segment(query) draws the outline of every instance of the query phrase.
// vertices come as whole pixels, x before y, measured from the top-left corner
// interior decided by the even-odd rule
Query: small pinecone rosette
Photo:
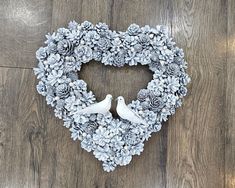
[[[150,98],[149,105],[149,109],[153,111],[154,112],[160,112],[164,106],[164,103],[161,97],[157,96],[158,95],[151,94],[149,100]]]
[[[56,96],[58,96],[60,98],[64,98],[68,97],[70,93],[70,89],[68,85],[66,84],[61,84],[57,86],[56,89]]]
[[[137,97],[137,99],[141,102],[147,101],[146,100],[149,96],[150,93],[149,92],[147,89],[142,89],[138,92]]]
[[[64,40],[66,39],[59,41],[57,45],[57,49],[59,53],[65,55],[69,55],[73,52],[74,46],[72,42],[68,40]]]

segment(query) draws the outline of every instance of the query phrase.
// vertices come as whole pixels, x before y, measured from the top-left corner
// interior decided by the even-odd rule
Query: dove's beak
[[[117,98],[114,100],[117,101],[119,99]]]

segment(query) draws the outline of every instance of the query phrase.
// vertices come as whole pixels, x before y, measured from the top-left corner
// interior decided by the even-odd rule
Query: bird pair
[[[116,109],[117,113],[121,118],[129,121],[133,123],[139,124],[143,124],[147,126],[149,125],[136,113],[129,108],[125,103],[124,97],[120,96],[116,99],[117,101],[117,105]],[[97,103],[91,105],[83,109],[78,112],[80,114],[95,114],[99,113],[100,114],[106,115],[108,114],[111,107],[112,100],[113,98],[111,94],[107,94],[109,95],[106,95],[105,99]]]

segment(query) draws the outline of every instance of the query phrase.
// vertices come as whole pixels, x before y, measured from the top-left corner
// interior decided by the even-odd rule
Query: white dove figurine
[[[78,114],[94,114],[98,113],[101,114],[106,115],[108,114],[111,107],[112,96],[113,95],[110,94],[106,95],[105,99],[97,103],[91,105],[85,108],[80,110],[79,112],[78,110]]]
[[[143,125],[148,126],[148,124],[137,114],[130,109],[125,103],[124,97],[120,96],[116,99],[117,101],[117,106],[116,110],[118,114],[121,118],[137,124],[145,124]]]

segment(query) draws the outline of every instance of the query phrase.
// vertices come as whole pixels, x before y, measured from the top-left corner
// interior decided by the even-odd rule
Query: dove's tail
[[[142,123],[144,125],[147,127],[149,126],[147,122],[143,120]]]

